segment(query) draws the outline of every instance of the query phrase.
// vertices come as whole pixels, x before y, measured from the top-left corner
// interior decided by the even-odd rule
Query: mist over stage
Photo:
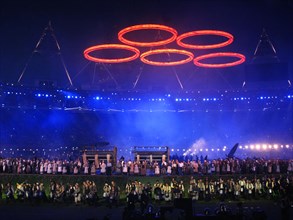
[[[25,155],[25,151],[34,151],[35,156],[60,156],[65,149],[81,150],[86,146],[95,146],[100,142],[108,142],[113,146],[118,146],[118,156],[133,159],[132,150],[134,146],[169,146],[172,155],[207,156],[211,158],[225,157],[236,142],[241,144],[235,156],[241,158],[256,156],[289,159],[293,148],[292,125],[293,118],[292,111],[293,93],[292,89],[279,89],[235,91],[199,91],[162,93],[94,91],[58,89],[54,88],[35,88],[5,84],[1,84],[1,124],[1,149],[2,155],[21,154]]]

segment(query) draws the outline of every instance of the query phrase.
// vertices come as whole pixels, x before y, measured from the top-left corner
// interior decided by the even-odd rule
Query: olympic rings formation
[[[123,43],[133,46],[145,47],[149,47],[160,46],[165,45],[172,42],[176,40],[178,34],[176,30],[175,29],[164,25],[152,24],[143,24],[139,25],[136,25],[125,28],[118,32],[118,39]],[[128,33],[133,31],[144,30],[150,30],[150,29],[166,31],[171,33],[172,35],[171,37],[164,40],[155,41],[151,42],[140,42],[128,40],[123,36]]]
[[[84,52],[84,54],[85,58],[89,60],[94,62],[107,63],[117,63],[128,62],[134,60],[139,57],[140,53],[140,52],[137,48],[126,45],[118,44],[101,44],[103,45],[98,45],[87,48]],[[134,55],[129,57],[115,59],[99,58],[94,57],[90,55],[89,54],[89,53],[100,50],[104,50],[105,49],[122,49],[134,52]]]
[[[196,57],[194,60],[194,64],[201,67],[216,68],[230,67],[233,66],[238,65],[244,62],[245,62],[245,56],[241,54],[237,53],[225,52],[221,52],[217,53],[212,53]],[[204,59],[212,58],[216,58],[214,57],[235,57],[240,59],[238,60],[233,62],[227,63],[211,64],[199,62],[200,61]]]
[[[106,44],[98,45],[87,48],[84,52],[84,57],[90,61],[102,63],[118,63],[127,62],[140,58],[142,62],[150,65],[161,66],[171,66],[184,64],[190,62],[194,58],[194,54],[185,50],[173,49],[156,49],[145,52],[140,55],[140,51],[133,46],[144,47],[153,47],[165,45],[174,41],[181,47],[189,49],[212,49],[224,47],[232,43],[234,39],[233,35],[224,31],[214,30],[202,30],[187,32],[178,36],[178,34],[175,29],[168,26],[156,24],[139,24],[141,25],[136,25],[125,28],[118,32],[118,38],[123,44]],[[241,54],[229,52],[221,52],[217,53],[212,53],[196,57],[192,62],[197,66],[211,68],[219,68],[235,66],[245,62],[245,56]],[[149,42],[140,42],[126,39],[125,35],[130,32],[138,31],[140,30],[154,30],[165,31],[171,33],[171,36],[167,39]],[[227,38],[227,40],[223,42],[214,44],[208,44],[204,45],[184,43],[183,40],[190,37],[197,36],[201,36],[204,35],[213,35]],[[92,52],[106,49],[119,49],[131,51],[134,55],[122,58],[100,58],[90,55]],[[188,56],[184,59],[175,61],[153,61],[146,58],[149,56],[163,53],[171,54],[170,53]],[[205,63],[199,62],[202,60],[216,57],[235,57],[239,59],[233,62],[221,63]]]
[[[223,47],[228,45],[232,43],[234,39],[233,35],[232,35],[229,33],[223,31],[213,30],[201,30],[197,31],[194,31],[185,33],[177,37],[176,41],[178,45],[185,48],[194,49],[211,49]],[[195,36],[199,36],[202,35],[211,35],[222,36],[228,38],[228,40],[221,43],[206,45],[200,45],[183,43],[182,40],[189,37]]]
[[[184,50],[172,49],[158,49],[154,50],[151,50],[141,54],[140,58],[142,62],[143,62],[150,65],[161,66],[171,66],[184,64],[189,62],[193,60],[194,55],[190,52]],[[148,56],[156,54],[160,54],[162,53],[168,53],[166,54],[174,53],[184,55],[188,56],[187,57],[186,59],[177,61],[170,61],[166,62],[152,61],[145,58]]]

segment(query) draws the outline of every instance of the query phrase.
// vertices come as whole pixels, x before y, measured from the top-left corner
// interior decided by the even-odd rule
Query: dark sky
[[[292,0],[261,0],[231,1],[203,0],[199,1],[191,0],[150,0],[146,1],[134,0],[122,0],[88,1],[84,0],[66,1],[32,1],[10,0],[1,2],[1,36],[0,82],[16,82],[49,20],[51,21],[57,38],[61,47],[61,52],[74,84],[100,84],[104,81],[109,81],[108,71],[110,71],[117,80],[118,84],[128,86],[134,82],[139,71],[143,68],[141,82],[154,84],[152,76],[157,76],[156,81],[169,82],[163,72],[177,72],[183,82],[187,82],[188,73],[192,74],[202,71],[206,72],[210,70],[200,70],[190,63],[182,67],[177,67],[170,69],[145,66],[139,60],[127,64],[109,65],[104,66],[91,64],[81,71],[89,62],[83,57],[83,52],[87,47],[98,44],[118,43],[117,34],[121,29],[135,24],[152,23],[161,24],[173,27],[181,34],[188,31],[207,29],[213,29],[226,31],[234,35],[234,43],[217,51],[229,51],[243,53],[249,63],[264,27],[276,49],[280,60],[289,63],[289,70],[292,75],[293,45],[293,13]],[[40,50],[40,54],[34,54],[23,77],[24,82],[39,79],[48,79],[52,76],[60,85],[69,84],[59,63],[55,65],[53,55]],[[222,78],[227,76],[230,84],[231,72],[237,72],[234,77],[242,81],[244,65],[223,70],[212,70]],[[169,75],[171,84],[176,77]],[[167,46],[171,48],[178,46],[173,43]],[[43,73],[39,73],[43,67]],[[130,74],[128,78],[125,72]]]

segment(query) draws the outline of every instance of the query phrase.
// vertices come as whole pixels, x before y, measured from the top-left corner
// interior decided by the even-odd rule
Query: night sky
[[[217,70],[208,70],[196,67],[191,63],[180,67],[170,68],[153,67],[144,65],[138,60],[130,63],[106,65],[97,64],[96,66],[92,63],[88,65],[88,61],[83,57],[83,52],[87,47],[98,44],[119,43],[117,33],[122,29],[132,25],[148,23],[161,24],[173,27],[181,34],[188,31],[207,29],[223,30],[233,34],[235,38],[233,43],[225,48],[221,48],[215,51],[230,51],[244,54],[247,59],[247,63],[251,62],[252,56],[264,27],[277,51],[277,55],[282,62],[288,62],[290,75],[292,74],[293,46],[293,7],[292,0],[285,1],[269,0],[228,1],[204,0],[200,1],[184,0],[158,0],[140,1],[134,0],[80,1],[28,1],[13,0],[1,2],[1,39],[0,82],[16,82],[34,49],[36,44],[49,21],[51,21],[56,36],[61,47],[61,53],[66,64],[74,85],[78,86],[85,85],[102,85],[108,82],[107,86],[113,82],[109,79],[108,70],[112,73],[121,87],[129,88],[135,80],[138,73],[143,71],[138,87],[156,86],[165,82],[169,87],[178,87],[174,73],[176,71],[187,89],[192,89],[198,84],[206,80],[210,86],[221,83],[224,77],[224,86],[239,85],[243,80],[244,65]],[[38,79],[52,79],[57,81],[58,85],[65,86],[69,84],[66,77],[58,56],[54,56],[54,45],[45,47],[46,43],[44,39],[43,49],[34,54],[24,75],[22,83],[33,82]],[[166,46],[172,48],[179,48],[174,42]],[[196,53],[214,52],[210,51],[192,51]],[[201,74],[206,74],[208,78],[203,78]]]

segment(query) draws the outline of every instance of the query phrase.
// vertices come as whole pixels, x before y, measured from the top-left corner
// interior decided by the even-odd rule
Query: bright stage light
[[[256,146],[257,151],[258,150],[260,149],[260,145],[258,143]]]
[[[253,150],[255,146],[254,145],[250,145],[250,149]]]
[[[267,149],[267,145],[265,144],[263,144],[262,147],[265,151]]]
[[[289,145],[286,145],[286,148],[289,148]]]
[[[276,144],[273,145],[274,149],[278,149],[278,145]]]

